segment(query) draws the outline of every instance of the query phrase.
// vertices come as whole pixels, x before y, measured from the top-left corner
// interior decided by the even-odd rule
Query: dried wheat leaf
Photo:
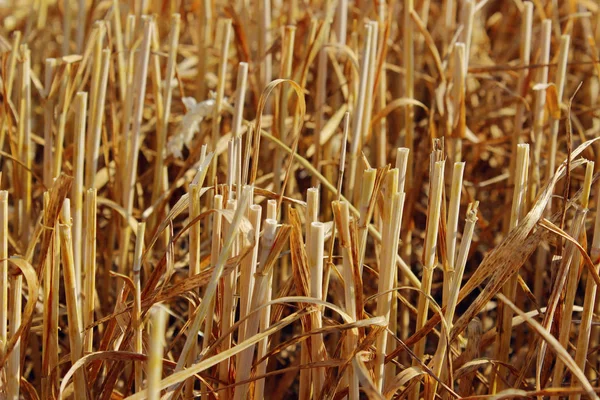
[[[512,309],[515,313],[524,318],[525,321],[536,331],[563,362],[566,366],[580,382],[586,393],[591,398],[596,399],[600,398],[596,394],[593,387],[586,377],[584,373],[578,366],[565,348],[563,348],[556,338],[540,324],[518,308],[508,299],[502,294],[498,292],[497,297]]]
[[[27,302],[25,307],[21,315],[21,323],[6,345],[5,350],[0,359],[0,365],[5,365],[9,355],[13,350],[16,344],[21,338],[21,336],[30,323],[32,319],[36,303],[38,299],[40,285],[34,268],[25,259],[14,257],[10,257],[8,262],[18,268],[20,272],[25,278],[28,287]]]

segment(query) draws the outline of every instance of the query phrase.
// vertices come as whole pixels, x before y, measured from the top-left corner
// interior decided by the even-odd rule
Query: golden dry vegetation
[[[0,399],[339,399],[570,398],[597,398],[600,339],[597,292],[600,281],[600,190],[593,162],[600,162],[600,4],[595,0],[130,0],[4,0],[0,10]]]

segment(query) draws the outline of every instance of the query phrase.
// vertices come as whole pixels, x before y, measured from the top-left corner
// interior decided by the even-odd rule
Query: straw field
[[[600,185],[595,163],[600,164],[600,3],[592,0],[0,0],[0,399],[402,399],[598,398],[600,390],[600,309],[597,292],[600,281]]]

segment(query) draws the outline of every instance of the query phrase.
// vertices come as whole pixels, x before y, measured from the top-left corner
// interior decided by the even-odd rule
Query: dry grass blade
[[[598,398],[593,388],[583,372],[577,365],[569,354],[552,335],[537,322],[518,309],[515,305],[502,294],[498,294],[497,297],[512,309],[517,314],[523,318],[543,339],[553,350],[565,365],[577,378],[584,389],[587,395],[594,399]]]

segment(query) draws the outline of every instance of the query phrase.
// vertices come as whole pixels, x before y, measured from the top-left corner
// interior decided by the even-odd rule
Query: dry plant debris
[[[600,4],[594,0],[192,0],[24,0],[0,2],[0,399],[340,399],[567,398],[598,398],[600,387],[600,309],[597,288],[600,281],[600,187],[594,165],[600,165]]]

